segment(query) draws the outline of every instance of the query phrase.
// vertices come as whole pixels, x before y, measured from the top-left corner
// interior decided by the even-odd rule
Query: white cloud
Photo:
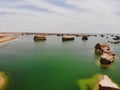
[[[52,13],[40,11],[37,11],[21,9],[18,9],[11,7],[18,4],[18,2],[14,3],[14,5],[9,6],[9,8],[5,7],[0,8],[0,11],[6,12],[19,13],[17,14],[11,14],[1,15],[0,18],[0,31],[27,31],[52,32],[74,32],[72,33],[82,32],[119,32],[120,26],[120,16],[119,16],[115,13],[120,10],[119,9],[114,0],[110,0],[110,2],[107,0],[65,0],[65,3],[71,4],[81,9],[81,8],[86,11],[75,11],[65,8],[54,5],[44,2],[44,0],[25,0],[25,2],[24,4],[28,5],[32,5],[38,8],[43,8],[47,9],[51,12],[54,12]],[[20,4],[21,6],[21,3]]]
[[[49,4],[49,3],[44,2],[44,0],[26,0],[29,4],[33,5],[39,8],[43,8],[48,9],[48,10],[57,14],[64,15],[68,15],[79,14],[75,11],[72,11],[65,8],[54,5]]]

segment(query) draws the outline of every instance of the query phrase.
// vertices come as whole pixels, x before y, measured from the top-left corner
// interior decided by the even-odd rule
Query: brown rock
[[[45,35],[35,35],[34,37],[34,41],[46,40],[46,39]]]
[[[108,44],[106,43],[97,43],[95,46],[95,52],[101,54],[106,51],[110,50],[110,48]]]
[[[110,64],[114,61],[115,57],[115,53],[114,55],[111,51],[106,51],[105,53],[104,51],[100,57],[100,62],[102,65],[106,65]]]
[[[106,75],[103,75],[103,76],[100,81],[99,84],[99,89],[97,90],[120,90],[120,89],[116,84],[112,82],[110,78]]]
[[[82,40],[88,40],[88,36],[87,35],[83,35],[82,38]]]
[[[64,35],[63,34],[62,39],[63,41],[74,40],[74,36]]]

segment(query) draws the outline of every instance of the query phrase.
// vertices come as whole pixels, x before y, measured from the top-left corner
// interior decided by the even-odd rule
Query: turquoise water
[[[89,37],[89,41],[82,41],[80,37],[75,37],[75,41],[69,41],[63,42],[61,41],[61,37],[59,37],[52,35],[54,36],[47,36],[47,40],[46,41],[34,42],[33,40],[33,36],[22,36],[19,38],[13,41],[11,41],[2,46],[0,46],[0,71],[4,71],[9,77],[9,84],[7,90],[80,90],[78,85],[77,80],[88,78],[90,78],[96,74],[100,73],[101,74],[106,74],[115,82],[119,84],[120,84],[120,78],[119,80],[120,72],[120,67],[119,69],[120,61],[120,49],[120,45],[119,44],[115,45],[114,44],[110,44],[110,46],[113,52],[117,55],[116,60],[109,68],[101,68],[99,65],[98,61],[99,57],[94,54],[94,47],[96,43],[101,42],[105,42],[109,41],[105,38],[95,37]]]

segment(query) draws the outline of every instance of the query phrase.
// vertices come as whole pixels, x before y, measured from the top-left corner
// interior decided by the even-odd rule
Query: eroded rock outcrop
[[[62,39],[63,41],[74,40],[74,36],[64,35],[63,34]]]
[[[97,45],[96,43],[95,49],[95,53],[101,54],[100,55],[100,63],[103,65],[107,65],[111,64],[114,60],[115,58],[115,54],[113,54],[110,50],[110,48],[108,44],[106,43],[102,43],[100,44],[99,42]]]
[[[97,43],[95,46],[95,52],[101,54],[104,52],[111,50],[110,49],[109,45],[106,43]]]
[[[99,87],[98,90],[120,90],[120,89],[116,84],[112,82],[110,78],[106,75],[103,75],[99,83]]]
[[[35,35],[34,37],[34,41],[46,40],[46,36],[44,35]]]
[[[106,51],[105,53],[104,51],[100,57],[100,63],[104,65],[106,65],[110,64],[114,61],[115,57],[115,53],[114,55],[111,51]]]

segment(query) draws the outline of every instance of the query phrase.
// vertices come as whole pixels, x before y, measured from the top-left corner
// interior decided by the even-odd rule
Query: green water
[[[4,71],[9,77],[9,84],[6,90],[80,90],[78,84],[77,80],[85,79],[86,78],[90,78],[96,74],[100,73],[101,74],[106,74],[115,82],[119,84],[120,84],[120,78],[119,80],[120,72],[120,67],[119,69],[120,61],[120,49],[120,45],[118,44],[116,45],[110,44],[110,46],[112,50],[117,56],[117,58],[115,62],[108,68],[103,68],[99,67],[98,58],[99,57],[94,54],[94,48],[95,44],[102,41],[103,42],[107,41],[107,39],[98,37],[95,38],[90,36],[88,41],[82,41],[80,37],[76,37],[74,41],[70,41],[64,42],[61,41],[61,37],[53,36],[47,36],[47,40],[46,41],[34,42],[33,40],[33,36],[21,36],[21,37],[2,46],[0,46],[0,71]]]

